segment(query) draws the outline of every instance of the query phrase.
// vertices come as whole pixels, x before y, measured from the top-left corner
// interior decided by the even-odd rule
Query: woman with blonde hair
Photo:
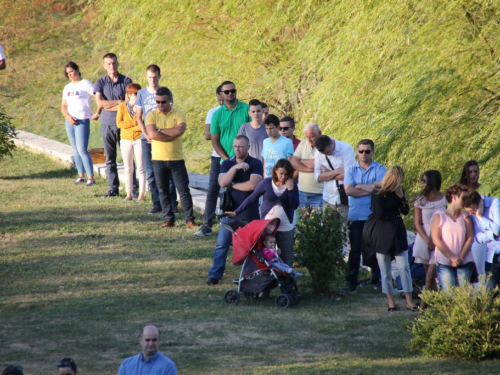
[[[371,205],[372,213],[367,220],[363,232],[364,252],[363,250],[364,263],[374,261],[375,256],[380,268],[381,276],[382,292],[387,295],[388,311],[392,312],[398,310],[393,295],[393,286],[391,270],[391,260],[395,259],[401,279],[406,300],[406,309],[413,311],[419,310],[413,302],[412,295],[413,288],[408,258],[408,246],[406,229],[401,216],[409,214],[409,205],[404,195],[402,184],[404,180],[404,172],[400,166],[395,166],[389,169],[380,183],[376,183],[372,194]]]

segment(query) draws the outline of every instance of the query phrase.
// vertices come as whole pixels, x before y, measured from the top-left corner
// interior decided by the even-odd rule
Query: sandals
[[[406,309],[410,311],[417,312],[419,311],[419,307],[415,306],[411,307],[413,306],[406,305]]]
[[[394,312],[398,310],[398,308],[396,304],[394,307],[388,307],[388,311],[390,312]]]

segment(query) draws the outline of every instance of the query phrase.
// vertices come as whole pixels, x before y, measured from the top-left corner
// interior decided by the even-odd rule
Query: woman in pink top
[[[469,189],[465,185],[455,184],[447,188],[445,196],[448,203],[448,208],[444,211],[439,211],[434,214],[431,221],[431,236],[433,241],[436,246],[435,254],[435,258],[437,266],[437,274],[442,291],[446,291],[451,286],[458,286],[465,282],[469,282],[474,271],[475,267],[472,255],[470,251],[473,240],[473,225],[471,219],[464,214],[461,210],[463,209],[461,195]]]

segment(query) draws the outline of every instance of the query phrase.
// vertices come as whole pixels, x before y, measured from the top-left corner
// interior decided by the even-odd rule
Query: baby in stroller
[[[276,248],[276,239],[274,235],[270,234],[265,234],[263,237],[263,242],[264,248],[262,249],[262,253],[264,257],[267,261],[270,267],[278,271],[286,273],[290,275],[295,278],[303,276],[303,274],[298,272],[294,269],[288,265],[283,262],[277,253]]]

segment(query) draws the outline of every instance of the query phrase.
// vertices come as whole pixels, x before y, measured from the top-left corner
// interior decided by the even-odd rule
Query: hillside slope
[[[154,2],[122,0],[95,0],[96,15],[86,33],[76,33],[80,46],[72,50],[67,37],[56,37],[58,50],[42,49],[41,55],[53,69],[40,78],[34,70],[28,73],[36,78],[32,86],[51,100],[50,109],[32,108],[38,118],[50,117],[49,127],[62,127],[58,109],[59,93],[65,82],[60,70],[66,59],[73,58],[80,64],[87,78],[94,80],[104,73],[100,66],[100,55],[112,50],[120,57],[120,71],[145,85],[144,70],[149,63],[157,63],[162,69],[162,82],[174,90],[176,105],[188,114],[188,127],[185,144],[190,169],[200,171],[207,167],[210,144],[203,139],[204,118],[208,109],[214,106],[214,89],[222,80],[229,79],[237,84],[239,98],[246,101],[256,98],[266,101],[277,115],[292,114],[297,120],[299,133],[307,121],[318,122],[325,133],[354,144],[361,138],[372,138],[376,144],[376,158],[387,165],[401,164],[408,173],[407,189],[416,192],[418,175],[426,169],[441,169],[446,184],[457,180],[463,163],[470,158],[478,159],[482,167],[482,180],[499,193],[500,158],[495,157],[499,149],[496,133],[499,126],[499,78],[500,9],[496,1],[346,1],[241,1],[233,0],[204,2],[199,0]],[[7,106],[18,119],[17,126],[40,132],[40,127],[27,123],[29,90],[25,88],[15,104]],[[77,8],[71,16],[61,17],[66,22],[79,23]],[[8,91],[0,74],[1,93]],[[64,31],[64,27],[57,24],[53,31]],[[50,79],[50,90],[43,86]]]

